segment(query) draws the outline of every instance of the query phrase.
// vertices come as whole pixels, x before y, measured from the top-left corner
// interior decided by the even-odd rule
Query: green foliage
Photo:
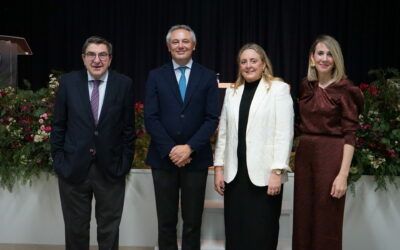
[[[18,182],[25,184],[30,182],[32,178],[37,177],[42,173],[53,174],[52,161],[50,153],[50,145],[49,140],[51,129],[51,121],[52,117],[56,91],[59,85],[58,77],[61,73],[56,71],[57,75],[51,74],[48,86],[35,92],[28,90],[15,89],[11,87],[0,88],[0,187],[9,189],[11,191],[14,184]],[[143,119],[143,104],[137,102],[131,111],[136,113],[135,119],[136,123],[136,131],[137,135],[135,157],[133,164],[134,168],[145,168],[144,160],[146,155],[150,139],[149,135],[145,131]]]
[[[394,176],[400,176],[400,160],[399,156],[400,150],[400,73],[395,69],[379,70],[371,70],[369,74],[375,76],[376,80],[368,84],[363,83],[359,85],[363,92],[365,100],[365,105],[363,113],[360,116],[361,129],[357,133],[357,143],[352,166],[350,170],[350,182],[355,182],[363,175],[374,175],[376,182],[376,190],[386,190],[388,182],[396,185]]]
[[[34,176],[38,176],[43,172],[52,173],[49,138],[51,129],[51,119],[53,111],[53,106],[56,88],[58,87],[58,82],[55,76],[50,75],[50,81],[47,88],[43,88],[36,92],[29,90],[17,90],[11,87],[7,87],[0,90],[0,134],[1,138],[0,143],[0,187],[11,189],[15,182],[19,181],[23,183],[29,182]]]

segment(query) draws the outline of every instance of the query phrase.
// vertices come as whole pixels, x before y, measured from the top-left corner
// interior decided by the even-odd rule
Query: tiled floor
[[[12,244],[0,244],[0,250],[64,250],[65,248],[64,246],[56,245],[26,245],[20,244],[16,245]],[[152,250],[155,248],[143,247],[119,247],[120,250]],[[95,247],[91,247],[90,250],[96,250],[99,248]]]

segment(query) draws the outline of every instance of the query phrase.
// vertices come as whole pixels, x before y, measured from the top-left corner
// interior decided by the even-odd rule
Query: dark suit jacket
[[[53,166],[58,176],[72,183],[82,182],[87,176],[93,157],[91,152],[95,149],[96,155],[95,159],[97,165],[102,170],[109,181],[114,182],[124,177],[129,172],[133,158],[135,133],[134,124],[134,93],[132,80],[128,77],[109,70],[108,80],[103,104],[99,119],[98,125],[95,126],[90,104],[87,70],[68,73],[61,76],[60,84],[56,99],[53,124],[51,135],[51,150],[53,161]]]
[[[197,169],[206,168],[212,165],[212,153],[209,141],[217,126],[219,114],[219,94],[217,86],[215,73],[199,64],[193,62],[187,88],[184,103],[181,98],[177,81],[173,67],[172,62],[167,64],[150,72],[146,86],[146,90],[144,111],[146,128],[151,137],[151,143],[147,157],[146,164],[154,168],[167,168],[176,167],[169,158],[169,153],[174,146],[184,144],[189,144],[194,151],[191,162],[187,167],[193,169]]]

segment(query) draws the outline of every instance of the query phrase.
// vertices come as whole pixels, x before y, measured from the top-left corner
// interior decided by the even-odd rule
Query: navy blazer
[[[214,72],[194,62],[193,62],[184,101],[181,98],[177,81],[172,62],[171,62],[149,72],[146,88],[144,111],[146,129],[151,136],[151,142],[147,157],[146,164],[154,168],[167,168],[176,167],[169,158],[169,154],[172,148],[177,145],[188,144],[194,151],[191,156],[193,161],[184,168],[198,169],[205,168],[212,166],[212,152],[210,144],[210,138],[213,134],[217,126],[220,112],[219,107],[219,92],[217,87],[216,76]]]
[[[88,83],[87,70],[68,73],[61,76],[60,83],[56,99],[51,136],[51,150],[53,161],[53,166],[58,176],[70,182],[75,183],[81,182],[87,177],[88,171],[93,159],[95,159],[97,164],[110,182],[114,182],[124,177],[129,172],[133,159],[135,133],[134,124],[134,90],[132,80],[128,77],[110,70],[102,108],[97,127],[94,123],[94,118],[91,110]],[[92,153],[94,149],[96,153],[94,158]]]

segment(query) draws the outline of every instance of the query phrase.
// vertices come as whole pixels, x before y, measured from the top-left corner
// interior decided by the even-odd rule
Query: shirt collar
[[[173,66],[174,70],[179,69],[177,68],[182,67],[178,64],[172,59]],[[190,61],[185,65],[183,65],[190,69],[192,68],[193,61],[191,58]]]
[[[108,78],[108,72],[109,74],[108,69],[99,80],[103,81],[101,82],[106,82]],[[88,82],[90,82],[94,80],[95,80],[89,72],[90,71],[87,71],[88,77]]]

